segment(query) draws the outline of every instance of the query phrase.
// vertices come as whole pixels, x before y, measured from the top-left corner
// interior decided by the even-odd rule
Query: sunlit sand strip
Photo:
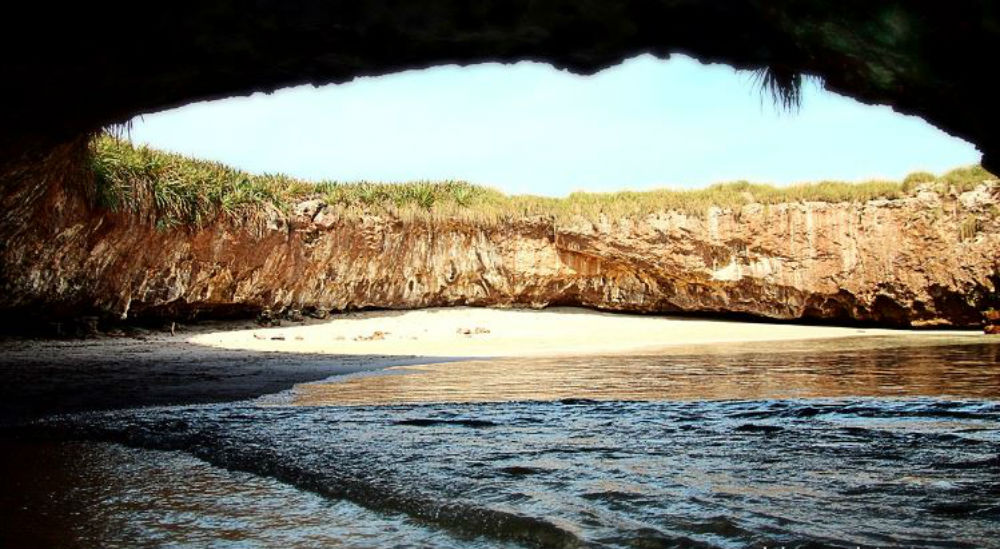
[[[368,312],[339,315],[328,321],[274,327],[203,333],[187,339],[191,343],[219,348],[292,353],[343,355],[419,356],[431,358],[545,356],[624,353],[678,346],[726,343],[782,341],[910,334],[929,336],[956,333],[742,322],[603,313],[579,308],[555,308],[543,310],[510,310],[460,307],[399,311]]]

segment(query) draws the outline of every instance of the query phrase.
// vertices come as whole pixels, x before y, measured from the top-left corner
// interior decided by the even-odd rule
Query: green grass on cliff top
[[[743,181],[717,184],[698,190],[655,190],[639,192],[593,193],[575,192],[562,199],[527,195],[508,196],[494,189],[458,181],[394,183],[387,184],[367,182],[345,183],[327,181],[312,183],[277,174],[252,175],[218,163],[199,160],[134,145],[123,139],[101,134],[92,142],[92,163],[96,179],[98,204],[113,211],[123,211],[145,216],[161,227],[201,225],[222,216],[240,222],[260,222],[275,211],[288,212],[299,201],[318,197],[344,214],[387,213],[406,219],[458,217],[490,223],[535,215],[560,219],[634,216],[673,210],[702,217],[710,207],[737,208],[750,203],[774,204],[807,201],[838,202],[862,202],[879,198],[897,198],[909,195],[920,183],[931,183],[939,192],[962,192],[996,176],[977,166],[956,169],[939,176],[923,172],[909,175],[903,182],[873,181],[860,183],[824,182],[777,187]]]

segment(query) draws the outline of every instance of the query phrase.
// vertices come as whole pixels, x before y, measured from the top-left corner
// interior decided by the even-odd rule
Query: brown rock
[[[327,207],[324,201],[317,199],[302,201],[293,208],[294,215],[306,218],[311,222],[317,215],[320,211]]]
[[[0,307],[9,314],[43,310],[68,315],[97,310],[120,317],[129,315],[181,317],[197,309],[202,318],[261,308],[260,325],[279,325],[277,311],[314,304],[315,311],[385,308],[398,309],[453,305],[541,307],[552,304],[584,306],[616,311],[741,313],[771,318],[874,322],[889,325],[982,326],[981,310],[998,306],[997,283],[1000,278],[1000,220],[987,214],[986,197],[1000,194],[1000,184],[993,181],[967,201],[980,209],[970,213],[956,197],[941,196],[949,207],[931,209],[923,198],[844,203],[751,204],[734,211],[713,207],[697,215],[670,211],[624,219],[554,221],[546,218],[527,218],[496,224],[458,218],[408,221],[383,215],[338,216],[327,229],[313,225],[307,233],[287,230],[288,223],[279,219],[262,230],[222,221],[199,228],[158,229],[144,217],[93,210],[73,193],[55,193],[39,199],[35,224],[17,236],[18,245],[0,249]],[[981,216],[975,238],[962,238],[962,221],[972,214]]]
[[[309,310],[307,314],[311,317],[317,319],[325,319],[329,317],[330,312],[328,309],[317,307]]]
[[[99,317],[93,316],[86,316],[78,319],[78,324],[81,335],[85,337],[93,337],[99,335]]]

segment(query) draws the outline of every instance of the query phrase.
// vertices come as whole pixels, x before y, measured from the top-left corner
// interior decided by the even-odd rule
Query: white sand
[[[936,333],[925,331],[876,329],[759,323],[603,313],[579,308],[552,308],[544,310],[508,310],[460,307],[416,310],[367,312],[338,315],[326,321],[312,321],[306,324],[286,323],[281,327],[202,333],[189,338],[190,343],[224,349],[341,355],[361,355],[449,357],[534,356],[631,352],[679,345],[792,340]]]

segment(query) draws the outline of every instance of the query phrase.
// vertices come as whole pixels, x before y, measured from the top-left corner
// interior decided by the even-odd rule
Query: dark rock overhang
[[[828,89],[866,102],[890,105],[900,112],[919,115],[945,131],[975,143],[984,152],[985,167],[1000,172],[1000,140],[995,131],[999,109],[989,82],[1000,32],[997,3],[987,0],[944,2],[937,0],[475,0],[337,1],[215,0],[198,2],[140,3],[36,3],[7,12],[0,26],[4,102],[0,102],[0,155],[8,158],[29,143],[54,143],[133,116],[197,101],[309,83],[318,85],[432,65],[494,61],[540,60],[579,73],[592,73],[643,52],[665,57],[674,52],[747,69],[766,68],[780,76],[807,74],[821,77]]]

